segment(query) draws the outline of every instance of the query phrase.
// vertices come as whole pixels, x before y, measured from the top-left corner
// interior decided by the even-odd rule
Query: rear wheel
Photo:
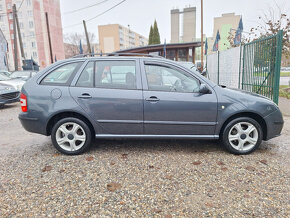
[[[70,117],[72,118],[65,118],[60,120],[53,126],[51,134],[51,137],[53,144],[57,150],[64,154],[75,155],[83,153],[86,149],[88,149],[91,143],[91,132],[87,124],[81,120],[76,118]]]
[[[242,118],[237,118],[228,123],[224,129],[222,135],[223,144],[228,151],[235,154],[248,154],[252,152],[258,148],[262,141],[263,135],[262,129],[259,123],[255,120],[251,118],[247,117],[240,117]]]

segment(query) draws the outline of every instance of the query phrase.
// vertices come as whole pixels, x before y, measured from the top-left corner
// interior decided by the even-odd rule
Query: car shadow
[[[162,139],[164,140],[156,139],[157,140],[149,139],[118,139],[110,140],[96,139],[93,143],[90,149],[91,152],[98,151],[98,152],[107,151],[117,151],[126,152],[150,152],[154,151],[159,152],[159,151],[166,152],[184,152],[188,153],[197,152],[203,153],[204,152],[224,152],[224,148],[221,145],[217,140],[180,140],[182,139],[174,140],[170,140]]]
[[[8,110],[12,108],[16,108],[16,107],[20,106],[19,103],[13,103],[11,104],[6,104],[1,107],[0,108],[1,111]]]

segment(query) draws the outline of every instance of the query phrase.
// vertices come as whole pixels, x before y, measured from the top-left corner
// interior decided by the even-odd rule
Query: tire
[[[51,132],[51,136],[52,142],[55,148],[59,151],[64,154],[71,155],[76,155],[80,154],[84,152],[90,147],[91,143],[92,134],[90,129],[86,123],[78,118],[69,117],[60,120],[56,123],[54,125]]]
[[[261,127],[259,123],[255,120],[251,118],[247,117],[241,117],[233,120],[228,123],[225,127],[222,133],[222,141],[224,146],[230,153],[242,155],[243,154],[248,154],[254,151],[258,148],[262,141],[263,136],[263,132]]]

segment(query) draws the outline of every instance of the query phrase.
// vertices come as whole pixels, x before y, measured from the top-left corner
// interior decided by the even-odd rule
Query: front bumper
[[[0,105],[8,104],[12,103],[19,102],[19,95],[17,98],[9,99],[1,99],[0,97]]]
[[[281,133],[284,123],[283,117],[281,112],[278,108],[277,110],[265,117],[264,118],[265,121],[267,126],[267,132],[266,141],[272,138],[279,136]]]

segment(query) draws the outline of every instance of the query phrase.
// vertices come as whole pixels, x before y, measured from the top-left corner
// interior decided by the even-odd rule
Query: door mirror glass
[[[206,94],[210,93],[210,91],[206,84],[201,84],[199,89],[199,93]]]

